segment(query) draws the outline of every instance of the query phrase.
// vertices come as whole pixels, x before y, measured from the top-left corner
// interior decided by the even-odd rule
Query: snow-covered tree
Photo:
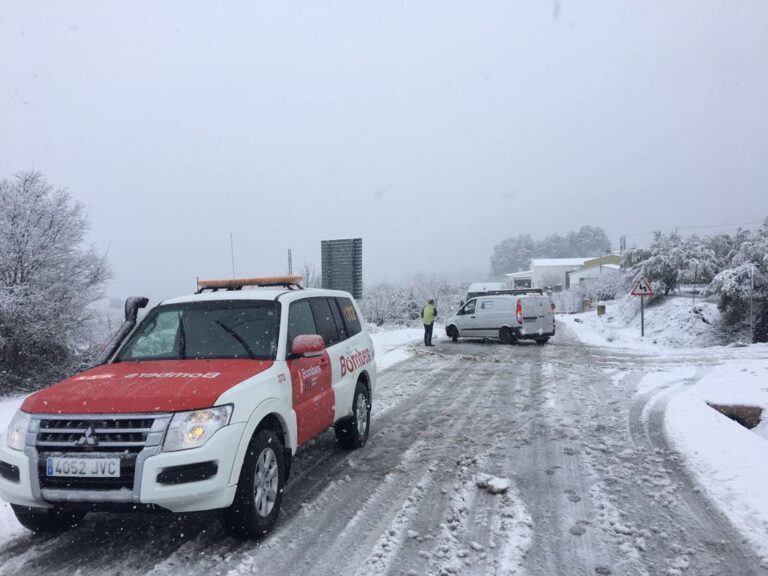
[[[491,258],[491,271],[493,276],[500,277],[507,273],[521,271],[529,269],[531,260],[535,255],[535,245],[533,240],[529,234],[521,234],[520,235],[506,239],[494,247],[493,254]]]
[[[599,227],[583,226],[576,232],[569,232],[566,238],[570,253],[560,257],[578,257],[601,256],[611,251],[611,244],[604,230]],[[546,253],[541,255],[546,258]]]
[[[440,276],[418,274],[409,281],[401,285],[395,285],[388,283],[380,283],[370,287],[366,287],[361,304],[362,311],[366,320],[377,325],[389,324],[404,325],[416,322],[420,317],[421,310],[428,300],[434,299],[439,312],[439,319],[447,317],[451,312],[456,310],[460,301],[466,293],[466,285],[455,284]]]
[[[83,207],[72,200],[64,189],[54,189],[38,172],[23,172],[0,182],[0,395],[2,385],[34,387],[60,376],[70,368],[88,343],[89,321],[92,315],[87,305],[102,296],[102,289],[110,274],[105,257],[82,245],[88,225]]]
[[[681,272],[686,266],[683,248],[683,240],[676,234],[666,235],[657,231],[649,248],[633,248],[624,253],[622,263],[630,278],[635,279],[642,275],[654,284],[657,290],[667,295],[676,289],[680,281]]]
[[[749,320],[750,302],[752,303],[755,320],[755,341],[763,342],[768,341],[768,218],[766,218],[759,230],[753,234],[737,233],[728,267],[716,275],[710,285],[709,290],[720,297],[719,305],[727,323],[732,326]]]
[[[493,277],[500,277],[507,273],[521,271],[530,269],[530,263],[532,258],[559,258],[600,256],[609,252],[611,248],[610,241],[602,228],[587,226],[582,226],[577,232],[569,231],[565,237],[555,233],[539,241],[534,241],[530,235],[524,234],[508,238],[496,245],[491,260],[491,271]]]

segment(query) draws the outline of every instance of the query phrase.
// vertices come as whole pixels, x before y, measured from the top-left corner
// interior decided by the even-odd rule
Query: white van
[[[460,308],[458,312],[446,321],[446,333],[455,343],[460,337],[475,338],[494,338],[505,344],[511,344],[520,339],[530,339],[543,346],[555,333],[554,306],[548,295],[529,294],[527,295],[499,295],[481,296],[470,300]]]

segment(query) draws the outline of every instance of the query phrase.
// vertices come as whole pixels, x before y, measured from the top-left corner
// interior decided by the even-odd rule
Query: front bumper
[[[145,504],[159,506],[173,512],[187,512],[208,510],[228,507],[233,501],[237,486],[229,483],[236,452],[246,423],[235,423],[219,429],[206,444],[198,448],[173,452],[162,452],[159,445],[144,448],[136,457],[133,489],[123,488],[116,490],[41,488],[37,447],[28,443],[24,452],[9,449],[4,442],[0,446],[0,461],[18,468],[18,481],[14,481],[9,475],[0,475],[0,498],[13,504],[35,507],[49,507],[53,505],[88,504],[98,511],[100,504],[106,509],[114,509],[115,505]],[[179,483],[167,483],[168,470],[178,470],[178,466],[189,466],[204,463],[209,464],[207,469],[216,471],[205,479]],[[166,483],[158,482],[159,475]]]

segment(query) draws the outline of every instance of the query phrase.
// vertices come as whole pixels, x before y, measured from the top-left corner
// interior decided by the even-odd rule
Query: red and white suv
[[[205,282],[199,293],[162,302],[131,330],[102,364],[27,397],[0,443],[0,496],[10,503],[23,526],[35,531],[61,531],[77,524],[89,510],[135,509],[144,505],[180,512],[222,509],[223,524],[229,533],[240,538],[259,537],[270,530],[276,522],[291,461],[298,447],[333,425],[339,442],[348,449],[363,446],[367,440],[376,374],[373,347],[354,299],[346,292],[297,288],[296,277],[242,281]],[[254,284],[262,287],[239,290]]]

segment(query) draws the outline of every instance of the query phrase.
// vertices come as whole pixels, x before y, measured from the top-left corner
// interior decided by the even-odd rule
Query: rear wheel
[[[17,505],[12,504],[11,507],[19,522],[26,528],[34,532],[47,533],[61,533],[77,526],[86,515],[86,511],[76,510],[70,510],[57,507],[43,509]]]
[[[236,494],[232,505],[223,511],[222,518],[224,529],[232,536],[242,540],[259,538],[265,535],[274,527],[281,507],[285,478],[284,450],[278,435],[273,430],[261,429],[254,435],[248,448],[240,475]]]
[[[542,346],[548,342],[549,338],[548,336],[543,336],[545,337],[539,337],[535,339],[536,344]]]
[[[351,418],[346,418],[336,423],[334,427],[337,440],[342,447],[349,449],[359,448],[365,445],[369,434],[371,402],[367,387],[363,382],[358,382],[353,399],[353,414]]]
[[[502,327],[499,332],[499,341],[503,344],[513,344],[515,340],[514,334],[510,328],[506,327]]]

